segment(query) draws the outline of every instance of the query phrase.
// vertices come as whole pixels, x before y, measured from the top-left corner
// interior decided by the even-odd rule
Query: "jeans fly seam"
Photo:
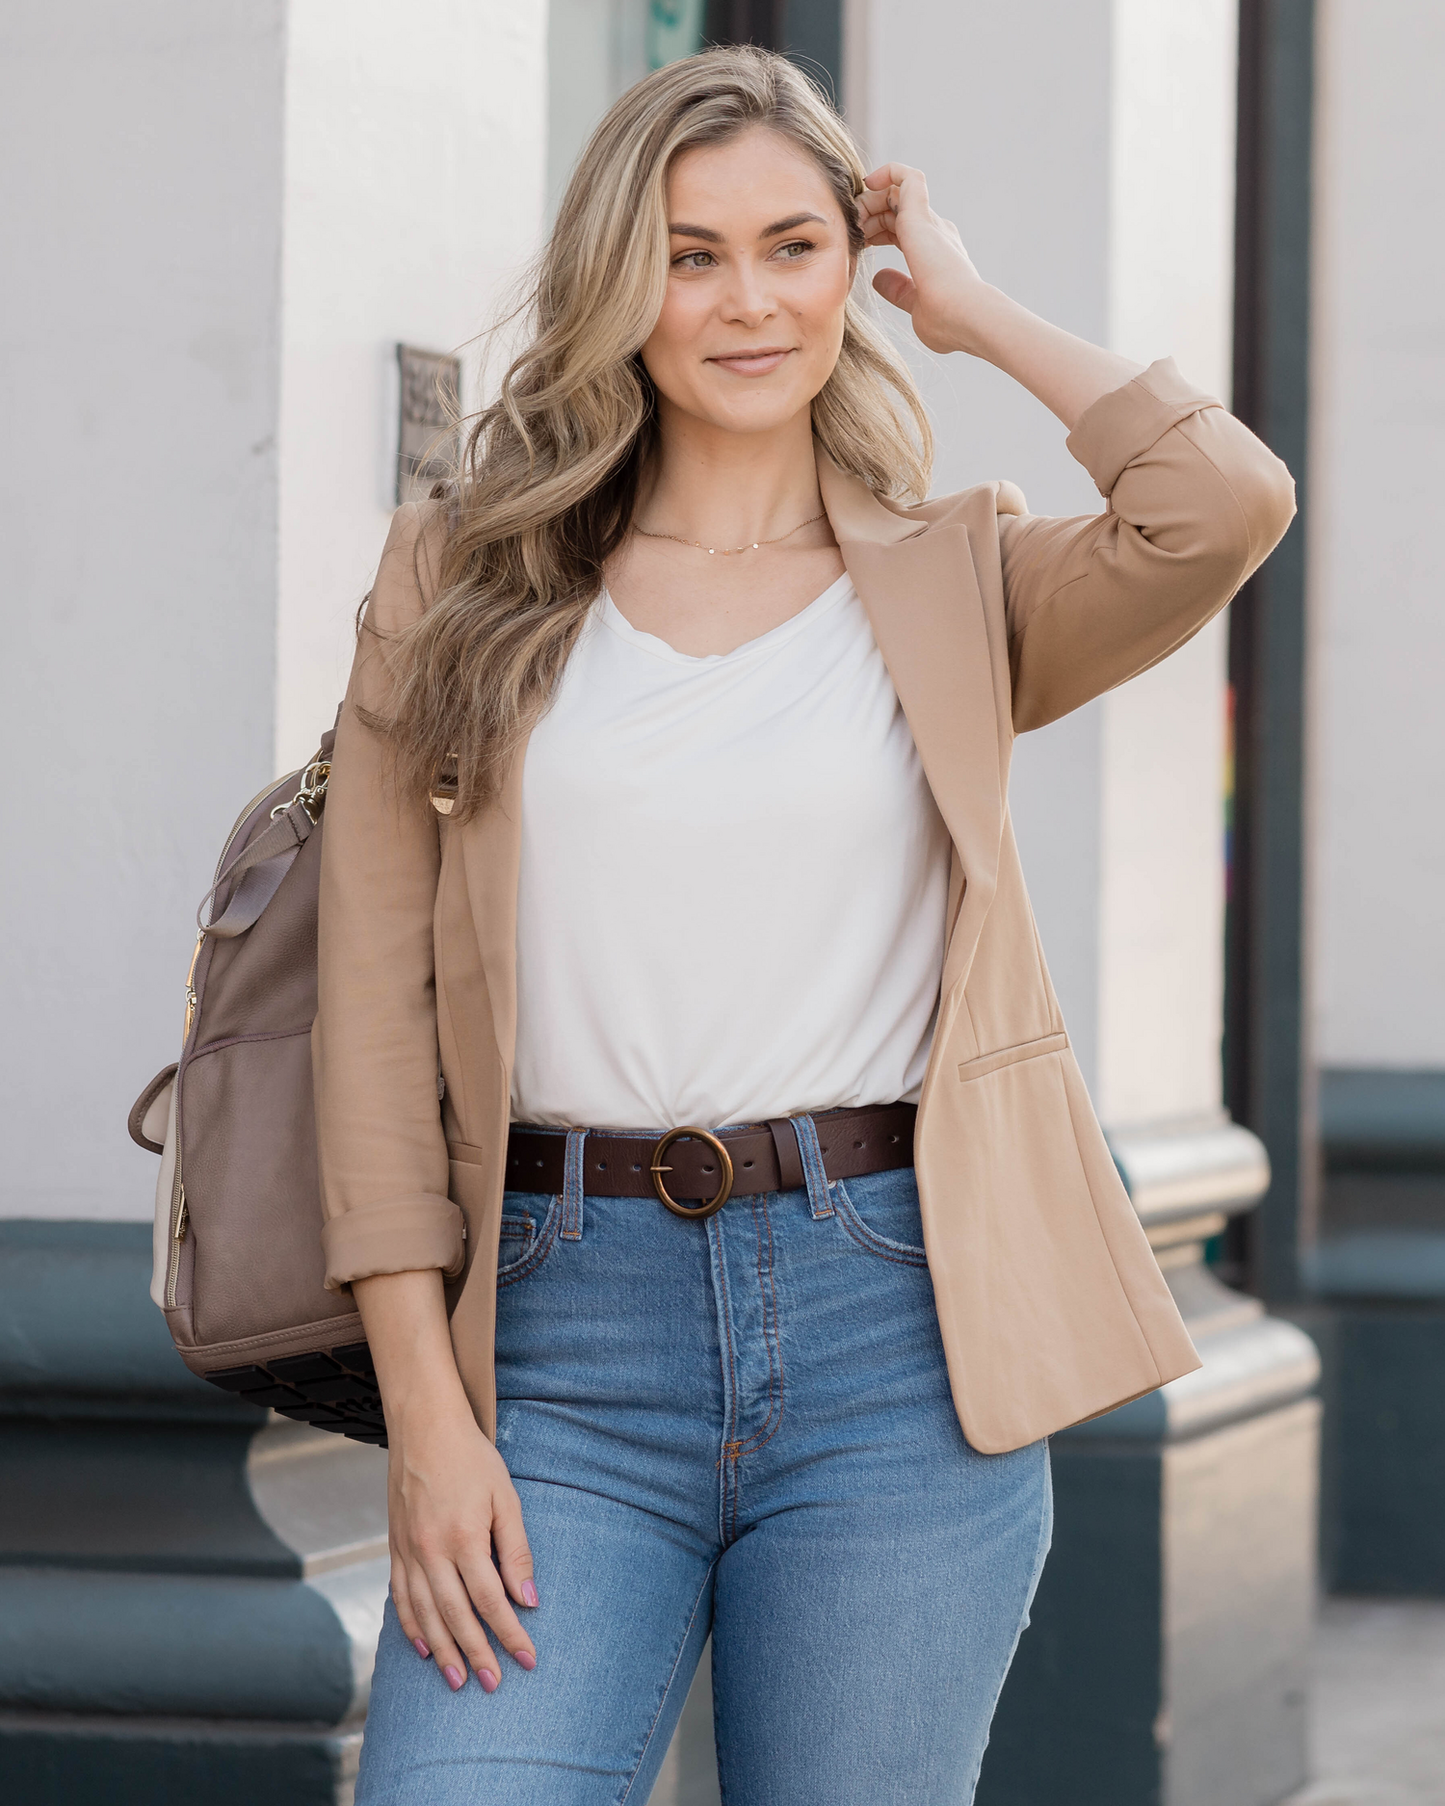
[[[729,1433],[736,1429],[738,1387],[735,1354],[732,1333],[729,1292],[721,1227],[715,1217],[708,1222],[706,1229],[713,1258],[714,1278],[721,1329],[719,1351],[725,1398],[722,1456],[719,1461],[720,1485],[718,1529],[720,1540],[727,1541],[730,1510],[733,1506],[736,1473],[734,1462],[735,1438]]]
[[[751,1439],[735,1444],[731,1452],[735,1459],[744,1454],[757,1451],[777,1433],[784,1412],[782,1358],[777,1329],[776,1297],[773,1275],[771,1218],[767,1210],[766,1194],[753,1203],[753,1212],[757,1242],[757,1262],[760,1293],[763,1297],[764,1336],[769,1362],[769,1412],[763,1424]],[[766,1228],[767,1246],[766,1267],[763,1256],[763,1238],[760,1228]],[[758,1221],[759,1204],[762,1210],[762,1226]]]
[[[618,1801],[618,1806],[625,1806],[632,1793],[638,1775],[645,1761],[677,1674],[678,1665],[717,1564],[715,1559],[705,1574],[674,1658],[653,1720],[650,1726],[637,1762]]]

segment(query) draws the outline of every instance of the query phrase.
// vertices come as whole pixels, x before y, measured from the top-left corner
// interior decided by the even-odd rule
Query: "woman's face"
[[[667,198],[671,238],[669,283],[660,316],[642,351],[643,361],[666,405],[717,428],[738,433],[767,432],[807,408],[826,382],[837,361],[843,336],[844,306],[853,274],[847,228],[830,185],[813,158],[776,132],[760,126],[722,144],[689,150],[678,157],[669,175]]]

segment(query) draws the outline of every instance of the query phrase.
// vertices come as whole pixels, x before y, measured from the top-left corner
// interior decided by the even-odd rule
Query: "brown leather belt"
[[[732,1196],[797,1189],[806,1183],[802,1155],[791,1118],[713,1132],[689,1125],[656,1135],[589,1129],[581,1150],[583,1194],[614,1197],[657,1198],[678,1215],[698,1219],[712,1215]],[[899,1104],[818,1112],[813,1118],[827,1179],[834,1181],[912,1165],[916,1105]],[[511,1190],[556,1193],[564,1191],[567,1131],[513,1124],[509,1136],[505,1185]]]

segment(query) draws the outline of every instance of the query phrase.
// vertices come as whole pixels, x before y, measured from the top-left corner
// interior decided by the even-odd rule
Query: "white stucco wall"
[[[9,277],[0,292],[0,387],[6,415],[0,495],[14,635],[4,731],[7,876],[0,941],[5,1019],[0,1215],[147,1217],[157,1168],[125,1135],[124,1114],[141,1085],[176,1053],[195,909],[236,809],[278,770],[305,757],[333,713],[349,660],[350,617],[371,576],[385,528],[395,429],[393,344],[399,337],[447,350],[477,330],[504,274],[529,252],[543,202],[546,0],[413,0],[405,9],[375,0],[142,0],[123,8],[76,0],[63,8],[11,10],[0,30],[0,219]]]
[[[1445,1068],[1445,599],[1439,544],[1445,461],[1445,122],[1440,97],[1445,58],[1445,11],[1406,0],[1319,0],[1318,21],[1308,577],[1312,636],[1313,980],[1317,1056],[1325,1065]]]
[[[398,340],[436,351],[466,350],[469,365],[499,292],[517,276],[533,249],[545,192],[546,121],[546,0],[408,0],[292,0],[288,18],[280,440],[280,556],[275,767],[279,772],[303,763],[335,713],[352,657],[355,612],[371,578],[394,502]]]
[[[81,1217],[146,1214],[156,1163],[127,1140],[123,1119],[135,1093],[177,1046],[194,911],[224,830],[270,769],[273,727],[283,14],[279,0],[140,0],[121,8],[95,0],[6,10],[0,59],[0,232],[7,268],[0,294],[1,482],[9,639],[3,732],[5,881],[3,903],[4,1080],[0,1087],[0,1215]]]
[[[1052,321],[1144,361],[1172,352],[1189,375],[1227,400],[1230,357],[1235,48],[1230,0],[1028,0],[1003,10],[921,0],[905,9],[849,0],[846,98],[871,155],[922,166],[938,209],[957,221],[982,274]],[[1222,981],[1222,796],[1225,706],[1222,626],[1152,674],[1017,744],[1012,785],[1014,819],[1046,951],[1081,1062],[1105,1119],[1117,1123],[1196,1115],[1218,1107]],[[1001,475],[1021,483],[1035,513],[1093,513],[1101,503],[1087,475],[1068,457],[1059,423],[1010,380],[979,364],[911,351],[939,432],[938,491]]]

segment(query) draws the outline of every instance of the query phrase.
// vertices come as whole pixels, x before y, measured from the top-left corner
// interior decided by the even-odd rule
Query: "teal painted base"
[[[1228,1291],[1191,1259],[1195,1247],[1166,1269],[1204,1363],[1197,1372],[1051,1440],[1056,1503],[1054,1544],[996,1716],[977,1794],[977,1806],[1275,1806],[1306,1781],[1305,1721],[1306,1669],[1314,1602],[1319,1416],[1317,1351],[1295,1326],[1265,1316],[1257,1302]]]
[[[106,1806],[289,1806],[330,1806],[349,1797],[359,1750],[359,1732],[346,1736],[321,1728],[221,1725],[185,1720],[123,1721],[46,1716],[31,1718],[0,1714],[0,1798],[29,1806],[81,1806],[81,1802],[104,1802]]]
[[[1348,1594],[1445,1596],[1445,1298],[1428,1301],[1338,1299],[1291,1313],[1316,1341],[1322,1355],[1325,1422],[1322,1479],[1322,1565],[1327,1589]]]
[[[1305,1399],[1187,1440],[1151,1446],[1069,1433],[1053,1440],[1057,1533],[1032,1616],[1001,1699],[977,1794],[977,1806],[1273,1806],[1305,1782],[1306,1661],[1315,1587],[1313,1535],[1319,1406]]]
[[[151,1242],[148,1225],[0,1221],[0,1744],[0,1803],[12,1806],[348,1806],[386,1580],[384,1466],[377,1452],[280,1421],[210,1388],[184,1368],[147,1293]]]

